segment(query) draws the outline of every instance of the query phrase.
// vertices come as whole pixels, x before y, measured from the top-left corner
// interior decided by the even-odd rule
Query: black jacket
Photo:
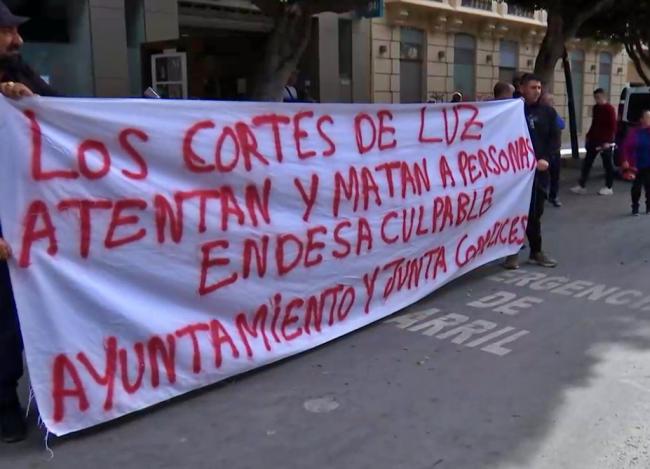
[[[543,159],[550,162],[556,150],[555,146],[557,142],[561,137],[559,128],[557,124],[557,112],[551,107],[539,104],[530,105],[525,104],[525,115],[535,154],[537,160]],[[548,171],[542,172],[537,171],[535,183],[537,187],[542,190],[547,191],[550,179]]]
[[[59,94],[38,75],[33,69],[23,62],[20,56],[6,60],[0,61],[0,82],[6,82],[11,81],[25,85],[34,93],[43,96],[58,96]]]

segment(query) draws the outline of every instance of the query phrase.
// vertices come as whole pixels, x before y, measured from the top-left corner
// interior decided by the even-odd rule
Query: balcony
[[[489,29],[493,29],[496,23],[498,31],[506,31],[512,27],[526,28],[530,31],[541,32],[537,29],[546,27],[546,13],[541,10],[536,11],[520,7],[508,6],[506,0],[384,0],[386,5],[386,17],[389,22],[407,25],[415,18],[422,18],[423,13],[428,15],[434,22],[436,29],[456,28],[466,22],[483,21],[483,25]]]
[[[461,6],[465,7],[478,9],[486,11],[492,11],[492,0],[462,0]]]
[[[508,14],[511,15],[520,17],[533,19],[535,15],[535,11],[531,9],[526,8],[516,5],[508,5]]]

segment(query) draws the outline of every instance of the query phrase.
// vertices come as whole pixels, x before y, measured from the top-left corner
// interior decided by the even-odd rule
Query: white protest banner
[[[10,266],[32,384],[43,421],[57,436],[84,429],[323,344],[408,306],[453,279],[489,261],[517,252],[524,241],[535,163],[521,101],[435,105],[311,105],[35,98],[14,102],[0,100],[0,159],[3,169],[0,184],[0,214],[4,235],[15,251]]]

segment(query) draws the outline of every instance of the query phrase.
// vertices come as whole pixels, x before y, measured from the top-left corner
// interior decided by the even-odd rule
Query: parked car
[[[614,162],[619,174],[623,179],[630,180],[634,179],[634,172],[629,170],[624,170],[620,167],[622,160],[622,154],[623,142],[630,128],[637,125],[643,110],[650,109],[650,87],[632,84],[632,85],[625,87],[622,91],[618,108],[618,122],[616,140],[616,147],[614,155]]]

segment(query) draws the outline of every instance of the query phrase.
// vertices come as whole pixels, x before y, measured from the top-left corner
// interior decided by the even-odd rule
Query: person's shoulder
[[[554,107],[546,105],[540,105],[540,109],[547,115],[555,119],[558,115]]]

